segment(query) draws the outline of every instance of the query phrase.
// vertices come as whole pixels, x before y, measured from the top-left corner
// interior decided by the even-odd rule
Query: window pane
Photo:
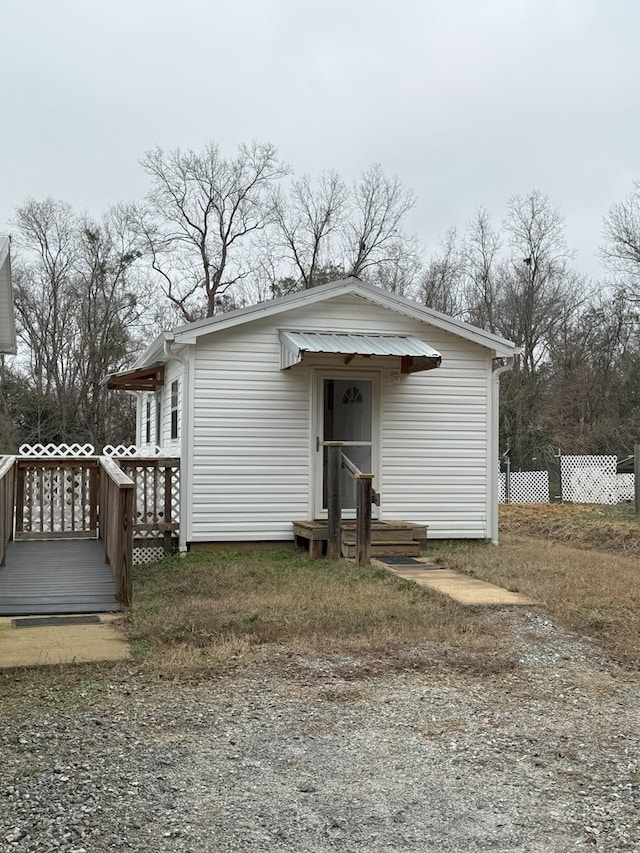
[[[371,441],[372,385],[372,380],[342,380],[326,379],[324,383],[324,441]]]

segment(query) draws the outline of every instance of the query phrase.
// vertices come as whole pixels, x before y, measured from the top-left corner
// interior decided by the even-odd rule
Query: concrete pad
[[[99,624],[43,626],[14,628],[9,617],[0,618],[0,668],[122,660],[131,657],[130,648],[118,624],[121,618],[117,615],[101,614]]]
[[[381,563],[388,569],[403,579],[414,581],[419,585],[433,589],[465,605],[531,605],[536,604],[533,600],[522,594],[511,592],[505,589],[449,569],[429,568],[429,562],[425,561],[425,569],[421,570],[418,565],[397,567]]]

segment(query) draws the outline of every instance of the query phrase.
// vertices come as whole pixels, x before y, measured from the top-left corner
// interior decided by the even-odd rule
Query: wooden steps
[[[419,556],[421,552],[418,542],[387,540],[371,541],[371,557],[396,556]],[[342,544],[342,556],[348,559],[354,559],[357,555],[357,549],[356,540],[343,537]]]
[[[394,555],[399,556],[416,556],[426,549],[427,526],[403,521],[372,521],[372,537],[371,552],[372,556]],[[326,543],[328,539],[328,526],[326,520],[310,520],[306,521],[294,521],[294,539],[297,546],[308,549],[311,558],[316,559],[326,554]],[[344,520],[342,524],[342,555],[347,558],[354,558],[356,549],[355,536],[355,520]]]

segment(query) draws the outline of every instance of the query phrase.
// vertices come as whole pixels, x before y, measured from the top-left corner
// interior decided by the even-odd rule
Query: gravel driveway
[[[640,677],[618,668],[597,648],[560,630],[534,611],[497,611],[502,630],[513,634],[516,666],[505,673],[483,676],[425,664],[429,649],[415,651],[419,668],[373,676],[355,660],[323,661],[286,656],[239,674],[192,685],[132,682],[90,686],[70,704],[68,695],[43,687],[36,711],[23,710],[0,717],[2,777],[0,849],[8,851],[64,851],[70,853],[109,851],[318,851],[506,851],[640,850]]]

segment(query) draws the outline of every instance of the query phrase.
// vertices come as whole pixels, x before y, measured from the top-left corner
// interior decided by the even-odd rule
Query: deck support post
[[[339,559],[341,555],[341,506],[340,473],[343,442],[325,442],[327,457],[327,493],[328,527],[327,558],[335,560]]]
[[[111,458],[105,456],[100,459],[101,469],[102,495],[100,516],[101,522],[100,536],[105,541],[105,560],[111,565],[116,585],[116,600],[124,607],[131,606],[132,590],[132,562],[133,528],[135,513],[135,483]]]
[[[370,565],[371,557],[371,515],[373,474],[357,474],[355,478],[357,490],[356,499],[356,565]]]

